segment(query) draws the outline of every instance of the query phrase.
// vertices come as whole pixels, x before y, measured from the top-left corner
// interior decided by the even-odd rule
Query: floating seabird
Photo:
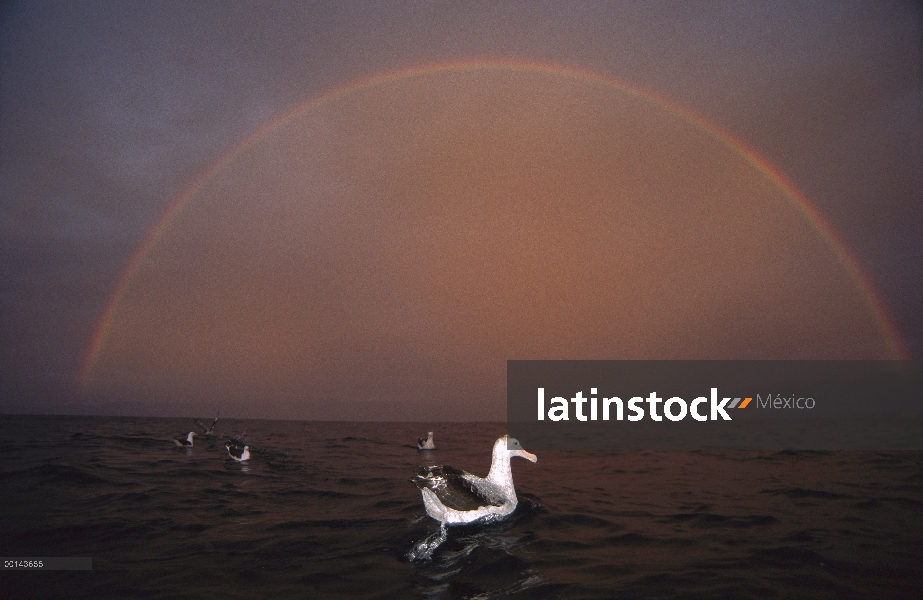
[[[430,516],[445,525],[454,525],[499,520],[514,512],[518,502],[513,483],[510,461],[515,455],[537,463],[537,456],[522,449],[519,441],[504,435],[496,441],[493,447],[491,468],[486,479],[448,466],[419,467],[412,481],[421,491],[425,508]]]
[[[225,444],[230,457],[239,462],[245,461],[250,458],[249,445],[244,445],[243,447],[229,443]]]
[[[207,427],[201,421],[197,419],[196,422],[202,431],[201,435],[210,436],[214,435],[214,429],[220,416],[220,411],[209,428]]]
[[[197,434],[194,432],[189,432],[185,440],[181,439],[173,439],[174,443],[179,446],[189,447],[193,447],[193,437]]]
[[[433,437],[433,433],[434,432],[430,431],[427,438],[419,438],[417,446],[419,450],[431,450],[435,449]]]

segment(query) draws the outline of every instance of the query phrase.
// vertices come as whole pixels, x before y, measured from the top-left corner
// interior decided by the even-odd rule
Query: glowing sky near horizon
[[[545,77],[474,74],[424,77],[359,91],[299,116],[248,147],[205,183],[145,256],[120,302],[85,396],[74,395],[80,364],[120,272],[175,197],[230,148],[285,110],[353,80],[418,64],[481,57],[567,64],[642,86],[692,110],[747,142],[802,188],[854,253],[882,296],[913,356],[919,356],[920,249],[920,100],[918,15],[902,4],[819,9],[709,6],[665,13],[647,4],[435,7],[429,4],[280,6],[278,15],[202,3],[185,8],[39,7],[13,4],[3,19],[3,281],[3,411],[170,415],[209,414],[217,407],[230,416],[288,418],[439,417],[502,418],[505,358],[730,358],[879,357],[889,353],[873,313],[836,253],[766,176],[677,115],[602,87]]]

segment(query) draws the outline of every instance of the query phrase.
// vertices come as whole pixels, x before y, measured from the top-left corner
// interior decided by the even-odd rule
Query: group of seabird
[[[251,456],[249,444],[243,441],[244,433],[234,438],[227,438],[224,444],[230,457],[236,461],[240,462],[249,460]],[[174,438],[173,441],[178,446],[190,448],[193,447],[193,439],[196,435],[211,436],[215,435],[214,430],[220,414],[214,420],[210,427],[206,427],[200,420],[195,420],[202,431],[201,435],[194,432],[190,431],[185,439],[179,438]]]
[[[512,478],[511,461],[512,457],[521,457],[534,463],[538,461],[535,455],[523,449],[517,439],[504,435],[496,440],[493,446],[491,464],[487,477],[483,478],[450,466],[419,467],[411,481],[420,489],[426,513],[444,526],[489,522],[505,518],[516,509],[518,502]],[[231,459],[240,462],[250,459],[250,445],[244,442],[242,434],[236,438],[227,438],[225,446]],[[426,438],[420,438],[417,446],[419,450],[435,450],[433,432],[429,431]],[[192,447],[196,432],[189,432],[186,439],[173,439],[178,446]],[[211,435],[217,422],[217,416],[211,427],[205,429],[204,435]]]
[[[493,446],[490,470],[486,479],[449,466],[419,467],[411,481],[420,489],[426,511],[433,518],[440,522],[442,526],[489,522],[505,518],[516,509],[518,502],[512,479],[511,461],[512,457],[522,457],[534,463],[538,461],[535,455],[524,450],[518,440],[506,435],[496,440]],[[419,440],[418,449],[423,450],[435,449],[432,432],[428,432],[428,438]]]

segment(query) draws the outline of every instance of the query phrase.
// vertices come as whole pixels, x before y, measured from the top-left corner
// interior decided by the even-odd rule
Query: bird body
[[[245,445],[242,447],[228,443],[226,446],[230,457],[236,461],[240,462],[248,460],[250,458],[249,445]]]
[[[174,443],[179,446],[188,447],[193,447],[193,439],[196,434],[195,432],[189,432],[186,439],[173,439]]]
[[[426,511],[433,518],[447,525],[455,525],[498,520],[506,517],[516,509],[518,501],[513,484],[510,459],[517,456],[537,463],[536,456],[522,449],[517,439],[504,436],[496,441],[493,447],[491,467],[487,477],[483,478],[449,466],[420,467],[411,481],[420,489]]]

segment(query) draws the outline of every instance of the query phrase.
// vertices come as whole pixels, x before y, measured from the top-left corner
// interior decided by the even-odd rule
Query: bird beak
[[[516,452],[516,456],[524,458],[534,463],[538,462],[537,461],[537,456],[524,450],[520,450]]]

